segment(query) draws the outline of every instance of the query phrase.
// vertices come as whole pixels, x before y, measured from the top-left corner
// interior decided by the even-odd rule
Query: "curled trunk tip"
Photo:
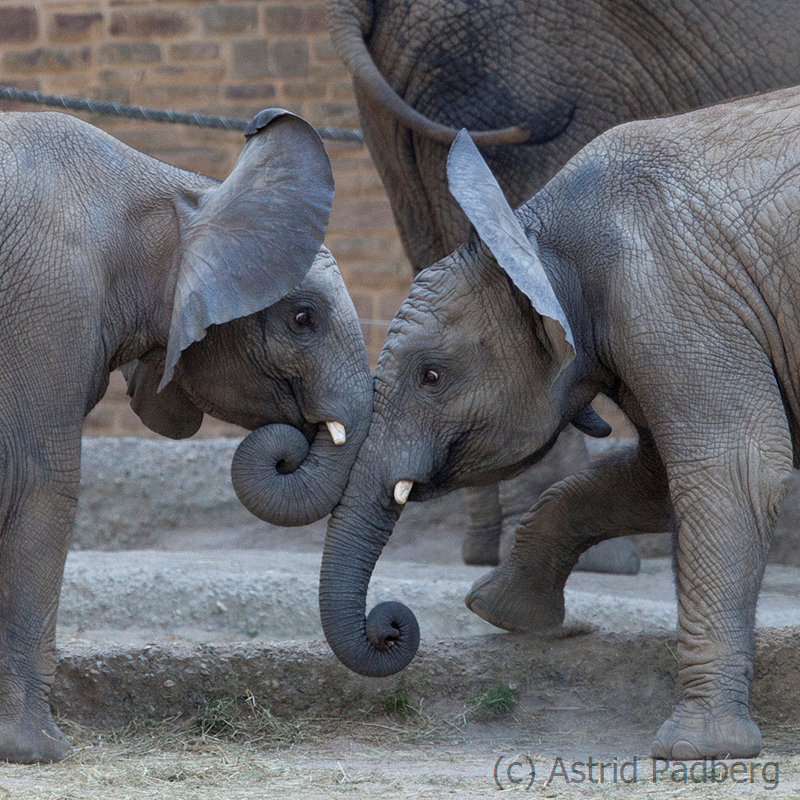
[[[402,603],[395,601],[386,601],[375,606],[364,621],[364,636],[355,639],[336,635],[336,624],[323,612],[323,629],[334,653],[343,664],[354,672],[367,677],[385,677],[401,671],[414,659],[420,643],[420,631],[418,622],[412,611]]]
[[[253,430],[241,443],[235,453],[231,467],[232,484],[240,501],[250,512],[260,519],[279,526],[295,526],[309,524],[327,515],[340,499],[356,449],[333,444],[329,437],[317,435],[311,447],[300,430],[288,425],[274,424]]]

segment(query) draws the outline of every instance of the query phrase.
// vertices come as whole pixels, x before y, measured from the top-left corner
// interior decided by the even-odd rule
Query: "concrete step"
[[[103,644],[152,644],[158,642],[296,641],[322,637],[318,608],[319,553],[307,552],[223,549],[174,552],[149,550],[71,552],[67,561],[58,618],[58,630],[61,641]],[[677,621],[672,571],[669,559],[644,559],[641,572],[633,577],[574,572],[566,587],[567,622],[588,623],[607,633],[673,632]],[[476,636],[497,631],[467,609],[462,600],[474,581],[487,572],[486,568],[452,564],[423,564],[390,556],[378,562],[368,596],[367,609],[384,600],[399,600],[411,608],[419,620],[423,641],[444,637]],[[762,627],[800,625],[800,569],[769,564],[758,607],[757,622]]]

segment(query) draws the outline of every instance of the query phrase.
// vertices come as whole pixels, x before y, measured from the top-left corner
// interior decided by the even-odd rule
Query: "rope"
[[[154,122],[191,125],[201,127],[240,131],[244,131],[251,120],[219,116],[211,116],[194,113],[185,113],[162,109],[155,109],[94,101],[86,99],[62,96],[46,95],[39,92],[26,91],[6,86],[0,86],[0,98],[23,103],[32,103],[40,105],[109,116],[123,117]],[[336,141],[364,143],[362,131],[323,127],[316,129],[321,138]]]

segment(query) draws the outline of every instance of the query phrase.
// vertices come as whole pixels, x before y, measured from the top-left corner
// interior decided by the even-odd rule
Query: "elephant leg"
[[[489,486],[466,489],[469,528],[462,543],[462,556],[465,563],[475,565],[496,566],[507,554],[513,542],[513,532],[522,516],[550,486],[562,479],[586,467],[588,457],[583,434],[571,426],[562,432],[553,448],[542,460],[515,478]]]
[[[772,532],[791,477],[792,457],[791,442],[783,410],[778,402],[771,409],[766,404],[758,408],[759,419],[728,435],[709,434],[708,441],[718,446],[689,461],[684,453],[664,453],[678,526],[675,556],[679,603],[677,657],[684,698],[657,733],[651,749],[655,757],[671,759],[698,759],[708,756],[755,757],[761,749],[761,733],[749,712],[750,685],[753,677],[754,630],[756,605]],[[718,443],[728,442],[728,450]]]
[[[76,507],[79,482],[80,439],[78,434],[75,446],[60,446],[58,460],[52,448],[45,445],[23,448],[17,442],[6,441],[3,446],[0,551],[0,726],[0,759],[22,763],[57,761],[66,753],[69,743],[54,722],[48,700],[55,673],[55,623],[64,565]],[[62,460],[71,451],[72,458]]]
[[[518,477],[500,484],[500,502],[502,510],[502,535],[500,543],[500,562],[509,555],[514,543],[514,533],[522,517],[533,505],[545,490],[559,481],[586,468],[589,461],[584,435],[574,427],[570,426],[563,431],[551,452],[540,462]],[[601,542],[581,554],[573,570],[615,574],[637,574],[641,565],[637,547],[632,539],[622,536],[618,536]]]
[[[462,541],[462,558],[464,563],[472,565],[493,566],[499,563],[500,540],[503,522],[498,483],[486,486],[466,488],[466,503],[469,519],[469,527]]]
[[[663,466],[652,442],[645,436],[640,441],[610,455],[583,471],[570,476],[545,492],[530,512],[523,517],[515,533],[515,542],[510,554],[497,568],[474,584],[466,599],[467,606],[480,617],[501,628],[513,631],[538,631],[560,625],[564,616],[563,588],[569,575],[583,552],[599,542],[627,533],[663,532],[669,524],[670,512],[669,490]]]

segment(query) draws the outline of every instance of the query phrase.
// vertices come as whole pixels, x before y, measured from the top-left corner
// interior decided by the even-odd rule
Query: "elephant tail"
[[[372,26],[372,0],[328,0],[329,25],[334,48],[357,84],[368,96],[410,129],[436,141],[451,145],[458,133],[458,129],[438,123],[422,115],[403,100],[380,73],[366,45],[365,38]],[[484,131],[469,131],[476,145],[521,144],[532,144],[541,143],[532,139],[532,128],[526,125],[517,125],[501,129]]]

